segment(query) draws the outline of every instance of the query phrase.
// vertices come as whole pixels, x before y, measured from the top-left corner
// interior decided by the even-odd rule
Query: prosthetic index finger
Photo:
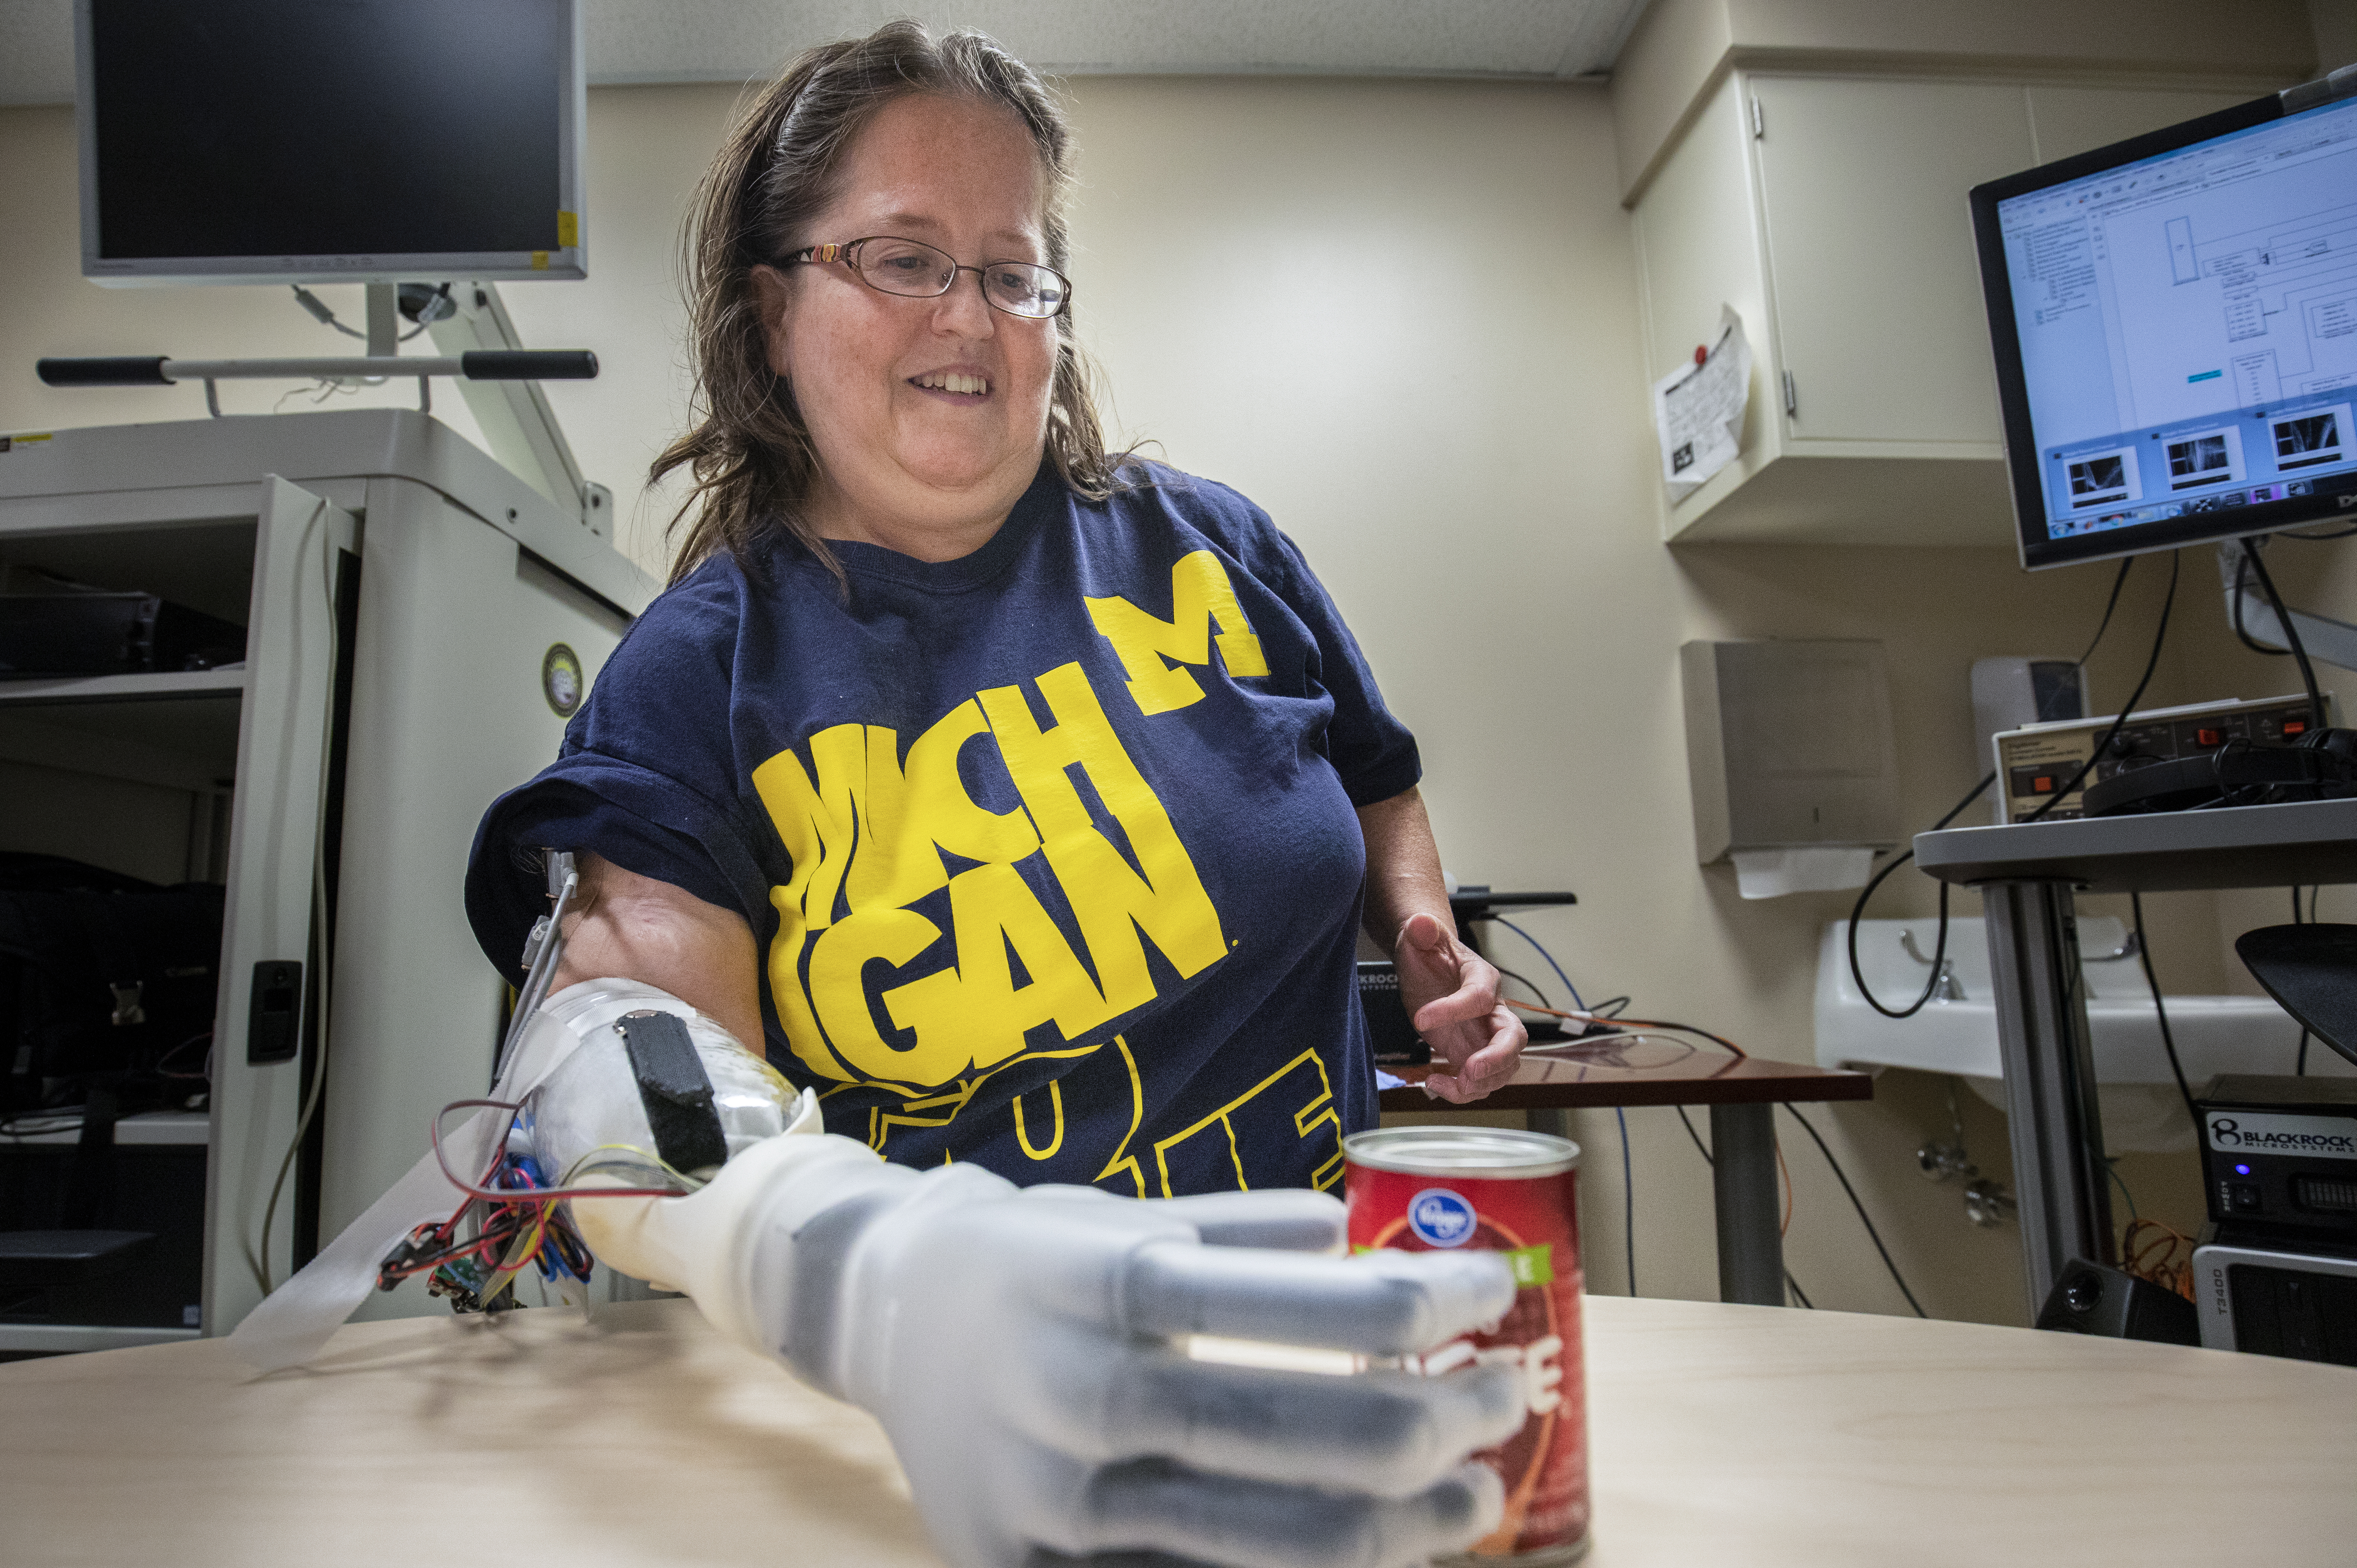
[[[1339,1248],[1346,1238],[1347,1216],[1343,1205],[1330,1195],[1304,1189],[1274,1189],[1191,1196],[1160,1201],[1157,1207],[1193,1226],[1206,1246],[1256,1247],[1312,1253]]]
[[[1157,1242],[1139,1248],[1126,1258],[1119,1285],[1120,1327],[1133,1334],[1167,1337],[1197,1334],[1387,1355],[1421,1351],[1501,1317],[1514,1302],[1516,1286],[1505,1262],[1489,1253],[1374,1253],[1347,1260],[1265,1250]]]

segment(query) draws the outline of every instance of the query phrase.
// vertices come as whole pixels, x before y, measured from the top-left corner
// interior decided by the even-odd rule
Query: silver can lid
[[[1416,1125],[1378,1129],[1353,1134],[1342,1141],[1348,1161],[1367,1168],[1416,1175],[1501,1179],[1553,1176],[1577,1167],[1580,1146],[1569,1140],[1545,1133],[1505,1128]]]

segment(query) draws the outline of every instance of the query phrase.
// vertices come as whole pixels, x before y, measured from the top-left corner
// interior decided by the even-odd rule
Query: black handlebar
[[[595,352],[585,350],[473,350],[459,355],[463,375],[468,380],[504,381],[576,380],[594,379],[599,371]]]
[[[51,386],[172,385],[163,372],[166,356],[138,357],[43,358],[37,362],[37,371],[41,381]]]

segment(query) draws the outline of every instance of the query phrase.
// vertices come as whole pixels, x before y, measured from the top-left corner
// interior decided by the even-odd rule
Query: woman
[[[1408,734],[1386,711],[1357,647],[1298,553],[1256,508],[1223,487],[1105,454],[1071,326],[1064,209],[1070,155],[1064,121],[1036,76],[984,38],[898,25],[804,55],[753,104],[705,182],[689,244],[702,418],[653,467],[694,473],[696,512],[670,588],[630,629],[546,772],[491,808],[469,870],[468,908],[487,953],[511,972],[539,897],[535,848],[578,853],[587,898],[555,983],[624,975],[687,1000],[822,1096],[828,1125],[908,1164],[974,1159],[1015,1180],[1092,1183],[1135,1197],[1339,1181],[1340,1135],[1374,1123],[1374,1086],[1352,967],[1359,923],[1395,958],[1415,1025],[1446,1062],[1433,1092],[1475,1100],[1510,1076],[1523,1039],[1489,966],[1455,940]]]

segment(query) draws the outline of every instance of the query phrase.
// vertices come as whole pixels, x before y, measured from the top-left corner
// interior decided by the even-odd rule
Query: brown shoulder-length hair
[[[1071,181],[1070,132],[1060,107],[1033,70],[979,32],[960,29],[935,40],[919,23],[890,22],[864,38],[820,46],[804,52],[743,109],[700,187],[681,242],[696,380],[689,427],[650,467],[651,485],[683,466],[694,487],[668,526],[667,537],[688,524],[671,575],[674,584],[710,556],[727,549],[750,570],[780,534],[800,542],[841,579],[841,566],[803,515],[819,459],[791,386],[771,370],[750,272],[802,242],[804,229],[834,198],[843,160],[860,131],[883,106],[905,95],[937,94],[1004,104],[1021,119],[1038,148],[1044,174],[1047,264],[1066,271],[1070,255],[1065,205]],[[1056,320],[1058,340],[1046,449],[1066,484],[1089,499],[1111,494],[1124,459],[1106,455],[1088,366],[1075,341],[1070,310]]]

